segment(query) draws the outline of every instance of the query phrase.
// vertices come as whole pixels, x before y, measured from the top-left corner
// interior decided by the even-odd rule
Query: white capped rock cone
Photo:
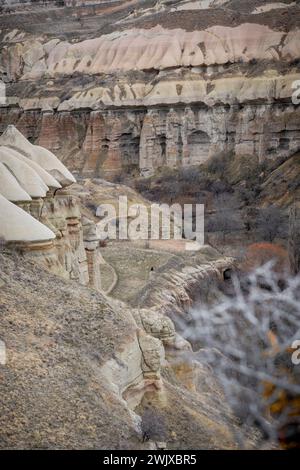
[[[69,171],[52,152],[40,146],[31,144],[14,125],[9,125],[2,135],[0,137],[0,145],[6,146],[18,151],[26,157],[38,164],[49,173],[64,187],[76,182],[75,178],[73,176]]]

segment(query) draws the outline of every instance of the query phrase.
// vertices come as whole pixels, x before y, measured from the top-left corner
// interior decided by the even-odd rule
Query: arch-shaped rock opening
[[[191,133],[188,137],[187,141],[189,150],[190,158],[190,162],[193,164],[197,164],[205,162],[209,157],[210,142],[210,138],[207,133],[203,131],[198,130]]]

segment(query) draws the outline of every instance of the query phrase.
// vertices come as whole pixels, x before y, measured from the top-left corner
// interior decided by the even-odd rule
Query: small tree
[[[208,231],[221,232],[223,241],[226,241],[226,236],[232,232],[236,231],[241,230],[242,226],[241,220],[238,214],[233,211],[235,210],[228,210],[224,212],[221,211],[216,213],[212,220],[208,224]]]
[[[151,179],[149,178],[141,178],[136,180],[135,180],[134,184],[136,191],[143,194],[148,192],[151,188]]]
[[[229,183],[225,180],[223,179],[222,181],[221,179],[213,181],[210,185],[210,190],[217,196],[222,194],[227,193],[231,190],[231,187]]]
[[[233,156],[232,153],[221,152],[212,156],[208,161],[206,166],[207,166],[208,171],[213,174],[223,175],[226,171],[228,165]]]
[[[240,190],[240,195],[241,199],[246,206],[248,206],[255,203],[259,194],[259,189],[261,189],[257,186],[253,186],[253,185],[250,187],[245,187]]]
[[[276,272],[280,273],[285,274],[289,272],[289,259],[287,250],[279,245],[272,243],[264,242],[259,243],[255,243],[248,246],[245,255],[245,259],[241,266],[241,270],[249,272],[256,268],[261,266],[271,261],[273,262],[273,268]]]
[[[243,214],[243,221],[246,232],[250,235],[256,228],[257,213],[257,209],[254,207],[246,207]]]
[[[145,409],[142,415],[141,430],[142,430],[143,442],[148,440],[159,441],[165,441],[167,433],[166,432],[166,428],[164,416],[155,409],[151,407]]]

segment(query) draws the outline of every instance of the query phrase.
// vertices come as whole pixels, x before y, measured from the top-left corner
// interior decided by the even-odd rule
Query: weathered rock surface
[[[0,276],[4,284],[1,288],[0,335],[7,346],[7,365],[1,366],[1,440],[0,448],[118,448],[123,440],[131,439],[138,446],[137,427],[124,403],[117,394],[112,393],[112,384],[100,369],[114,354],[119,355],[119,350],[129,348],[130,336],[134,337],[135,326],[121,315],[114,315],[113,310],[102,296],[73,282],[66,282],[23,259],[1,255]]]
[[[145,332],[126,307],[108,301],[100,294],[72,281],[62,280],[39,267],[34,263],[16,255],[0,254],[1,303],[0,308],[0,339],[6,343],[7,363],[1,366],[0,397],[1,405],[0,448],[46,448],[95,448],[102,449],[143,448],[138,407],[145,400],[153,400],[166,416],[169,448],[236,448],[230,429],[230,425],[235,426],[234,420],[224,403],[223,398],[209,371],[196,363],[190,373],[193,379],[193,387],[189,387],[178,379],[175,365],[164,359],[164,349],[161,341]],[[204,379],[208,389],[210,393],[202,393]]]
[[[37,164],[57,179],[60,184],[67,186],[76,181],[72,174],[69,171],[59,160],[54,154],[43,147],[31,144],[14,126],[10,125],[2,134],[0,144],[8,147],[12,149],[12,151],[17,150],[20,154],[25,156],[30,160]],[[57,181],[54,181],[54,187],[58,188]],[[28,177],[23,180],[28,181]],[[51,182],[49,187],[53,187]]]

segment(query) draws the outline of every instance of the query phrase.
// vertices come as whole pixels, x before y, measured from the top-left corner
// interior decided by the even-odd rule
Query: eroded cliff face
[[[3,16],[2,45],[0,64],[3,79],[6,83],[7,103],[1,107],[0,126],[12,122],[33,141],[56,152],[71,169],[85,175],[110,176],[124,172],[129,173],[138,171],[148,176],[163,165],[175,168],[203,163],[213,154],[232,151],[240,155],[256,154],[260,160],[289,157],[299,149],[299,108],[292,103],[293,83],[300,79],[298,46],[300,35],[297,23],[300,13],[300,5],[287,1],[282,3],[215,1],[174,1],[144,2],[118,2],[113,8],[108,6],[95,6],[59,8],[33,14],[30,26],[26,12],[22,17],[24,26],[20,28],[20,16],[17,11]],[[57,23],[52,33],[45,22],[41,25],[41,18]],[[64,27],[65,34],[58,33],[58,24]]]

